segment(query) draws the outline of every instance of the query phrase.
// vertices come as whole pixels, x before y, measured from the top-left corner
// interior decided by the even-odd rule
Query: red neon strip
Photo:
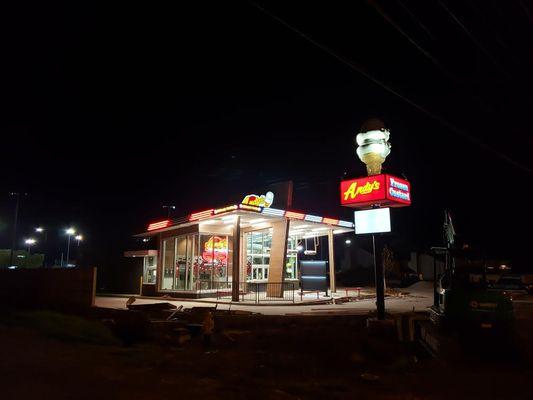
[[[285,215],[287,218],[298,219],[303,220],[305,216],[305,214],[301,213],[299,213],[291,211],[286,211]]]
[[[336,225],[338,224],[339,220],[337,219],[328,218],[324,217],[323,219],[323,223],[327,224]]]
[[[190,221],[199,219],[205,217],[211,216],[214,210],[212,209],[194,213],[190,215],[189,220]]]
[[[171,221],[169,220],[162,220],[164,221],[160,221],[149,224],[147,231],[151,231],[167,227],[171,224]]]

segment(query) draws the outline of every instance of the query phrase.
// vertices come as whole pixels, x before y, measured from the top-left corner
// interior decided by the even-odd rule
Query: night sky
[[[137,245],[131,235],[143,231],[147,223],[165,216],[162,204],[176,204],[175,216],[240,201],[243,195],[272,182],[293,179],[295,187],[294,209],[351,220],[351,210],[338,207],[338,183],[341,178],[365,174],[365,167],[356,157],[353,139],[366,118],[380,117],[391,131],[392,151],[385,164],[385,171],[409,178],[413,187],[413,207],[393,210],[393,234],[387,239],[402,249],[424,250],[433,245],[441,245],[443,209],[450,209],[460,239],[491,257],[511,258],[517,267],[529,267],[531,214],[528,194],[532,179],[530,115],[532,111],[533,5],[526,1],[378,1],[352,2],[178,2],[174,4],[90,2],[13,4],[2,13],[2,69],[0,133],[2,138],[0,216],[0,248],[10,247],[13,206],[8,191],[27,192],[20,210],[19,242],[39,223],[49,228],[48,252],[58,258],[67,241],[59,230],[72,224],[87,237],[82,246],[83,263],[106,269],[120,268],[122,252]]]

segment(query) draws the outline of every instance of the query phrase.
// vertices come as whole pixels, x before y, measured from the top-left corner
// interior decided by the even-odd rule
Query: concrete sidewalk
[[[329,297],[316,298],[316,293],[308,296],[315,296],[315,300],[306,297],[301,301],[296,302],[296,295],[294,303],[286,303],[276,302],[272,303],[252,304],[233,303],[228,299],[176,299],[164,297],[152,298],[145,298],[137,297],[135,304],[148,304],[160,302],[168,302],[182,308],[203,307],[212,307],[216,305],[219,310],[237,310],[248,311],[266,315],[322,315],[326,314],[359,315],[375,311],[375,298],[333,304],[333,300],[337,300],[345,295],[345,291],[340,288],[333,298]],[[432,284],[427,282],[420,282],[403,290],[410,293],[402,297],[387,297],[385,301],[386,305],[386,311],[390,313],[400,313],[412,311],[427,311],[432,304],[433,299],[432,290]],[[95,306],[109,308],[125,309],[128,296],[120,297],[112,296],[97,296]],[[365,287],[365,292],[361,291],[361,295],[371,293],[371,289]],[[326,299],[329,304],[323,304]]]

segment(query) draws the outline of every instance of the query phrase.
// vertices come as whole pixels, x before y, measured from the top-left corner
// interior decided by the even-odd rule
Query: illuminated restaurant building
[[[353,223],[338,219],[271,207],[275,196],[271,191],[263,195],[250,194],[244,197],[241,202],[216,209],[210,209],[194,212],[181,218],[160,220],[149,224],[146,231],[135,236],[157,243],[157,251],[126,252],[125,256],[152,257],[144,262],[143,292],[159,295],[164,294],[193,297],[208,296],[219,288],[249,282],[264,282],[268,283],[293,282],[297,283],[299,279],[299,261],[302,256],[312,257],[321,238],[327,238],[330,279],[330,289],[335,291],[334,254],[333,239],[335,235],[353,231]]]

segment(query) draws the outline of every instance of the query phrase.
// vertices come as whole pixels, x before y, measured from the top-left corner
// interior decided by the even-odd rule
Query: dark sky
[[[393,210],[394,241],[420,250],[440,242],[444,207],[450,209],[460,238],[492,256],[510,258],[520,265],[528,260],[531,213],[527,195],[532,178],[531,145],[533,5],[526,1],[378,1],[352,2],[258,2],[268,13],[248,1],[155,3],[111,2],[18,3],[2,11],[1,160],[3,194],[0,198],[0,247],[9,248],[13,205],[6,193],[13,190],[28,192],[21,206],[21,239],[38,223],[50,227],[50,252],[59,255],[65,243],[58,230],[71,224],[85,233],[84,260],[104,268],[119,262],[122,250],[136,246],[131,236],[164,214],[160,205],[170,202],[178,207],[176,215],[237,201],[247,192],[275,180],[293,179],[296,187],[295,208],[349,219],[352,211],[338,207],[338,183],[342,176],[364,175],[366,169],[355,156],[354,137],[367,117],[380,117],[391,131],[392,152],[385,165],[388,172],[405,175],[413,184],[413,207]],[[271,13],[331,51],[325,51],[283,24]],[[381,83],[370,81],[363,72]]]

